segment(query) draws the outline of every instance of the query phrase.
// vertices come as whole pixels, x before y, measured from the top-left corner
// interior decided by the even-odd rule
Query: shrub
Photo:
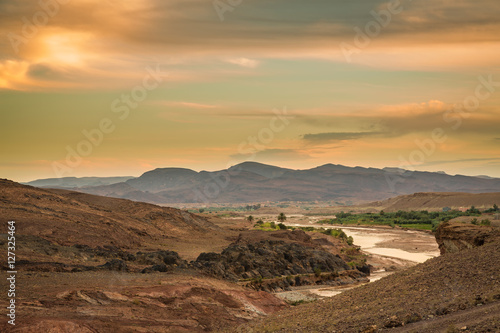
[[[287,228],[287,226],[282,223],[279,223],[278,226],[280,230],[286,230]]]
[[[314,273],[316,277],[317,277],[321,276],[322,270],[318,267],[317,266],[314,270]]]
[[[481,220],[480,224],[485,226],[489,226],[491,225],[491,221],[488,219],[485,219]]]

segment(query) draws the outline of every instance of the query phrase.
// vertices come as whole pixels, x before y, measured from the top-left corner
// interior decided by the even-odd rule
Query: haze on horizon
[[[195,170],[218,170],[248,160],[289,168],[304,169],[329,163],[365,167],[405,167],[412,170],[441,171],[451,174],[500,176],[500,20],[500,7],[495,0],[393,1],[283,1],[244,1],[232,6],[228,1],[174,0],[106,0],[43,0],[39,1],[0,1],[0,177],[20,181],[61,176],[137,176],[146,171],[161,167],[183,167]]]

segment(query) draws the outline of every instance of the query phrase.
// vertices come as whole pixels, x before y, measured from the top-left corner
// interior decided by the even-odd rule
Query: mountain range
[[[63,188],[91,194],[142,201],[157,204],[188,203],[236,203],[302,201],[330,201],[336,204],[350,204],[387,199],[391,197],[419,192],[460,192],[473,193],[500,192],[500,179],[459,175],[450,175],[440,172],[431,172],[411,171],[394,168],[379,169],[375,168],[351,167],[329,164],[306,170],[296,170],[253,162],[245,162],[226,169],[212,172],[191,170],[183,168],[160,168],[146,172],[139,177],[107,177],[69,178],[37,180],[25,184],[41,187]]]

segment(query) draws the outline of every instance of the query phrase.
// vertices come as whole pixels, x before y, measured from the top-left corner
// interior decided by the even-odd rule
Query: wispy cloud
[[[218,107],[217,105],[205,104],[201,103],[189,102],[172,102],[168,101],[164,102],[160,101],[161,102],[156,102],[150,103],[155,105],[172,106],[178,106],[187,108],[198,109],[213,109]]]
[[[105,79],[105,85],[121,85],[124,74],[143,68],[144,58],[183,59],[184,63],[196,64],[199,59],[210,57],[221,59],[244,68],[257,68],[264,59],[313,58],[344,62],[342,52],[333,47],[341,42],[353,42],[353,27],[362,26],[371,20],[370,11],[386,4],[385,0],[334,3],[330,1],[318,1],[313,7],[299,0],[279,0],[272,3],[257,1],[233,12],[230,19],[221,24],[213,8],[203,0],[172,0],[167,2],[158,0],[130,1],[126,2],[87,0],[67,3],[44,27],[40,27],[36,35],[19,46],[20,51],[16,53],[7,38],[0,40],[0,60],[5,68],[7,60],[22,63],[26,62],[29,66],[49,63],[54,67],[72,66],[74,76],[79,83],[83,77],[86,82],[93,81],[95,85]],[[498,63],[497,57],[500,50],[499,21],[500,8],[490,0],[455,0],[436,3],[430,8],[424,3],[413,2],[389,25],[373,44],[355,59],[355,63],[373,67],[413,69],[432,68],[438,69],[455,68],[491,68]],[[37,2],[4,2],[0,3],[0,35],[12,33],[22,36],[22,17],[32,18],[41,8]],[[4,69],[0,74],[0,89],[22,89],[52,87],[57,84],[13,75]],[[189,73],[196,74],[195,68]]]
[[[374,136],[379,136],[385,134],[381,132],[326,132],[328,133],[304,134],[303,139],[307,141],[320,142],[328,142],[341,141],[356,140],[362,138]]]
[[[233,64],[243,67],[250,68],[255,68],[259,66],[259,61],[246,58],[230,58],[232,59],[228,59],[227,62]]]

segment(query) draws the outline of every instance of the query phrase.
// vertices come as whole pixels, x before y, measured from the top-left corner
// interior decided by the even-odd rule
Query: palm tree
[[[278,216],[278,221],[282,222],[285,221],[286,221],[286,215],[284,213],[280,213]]]

